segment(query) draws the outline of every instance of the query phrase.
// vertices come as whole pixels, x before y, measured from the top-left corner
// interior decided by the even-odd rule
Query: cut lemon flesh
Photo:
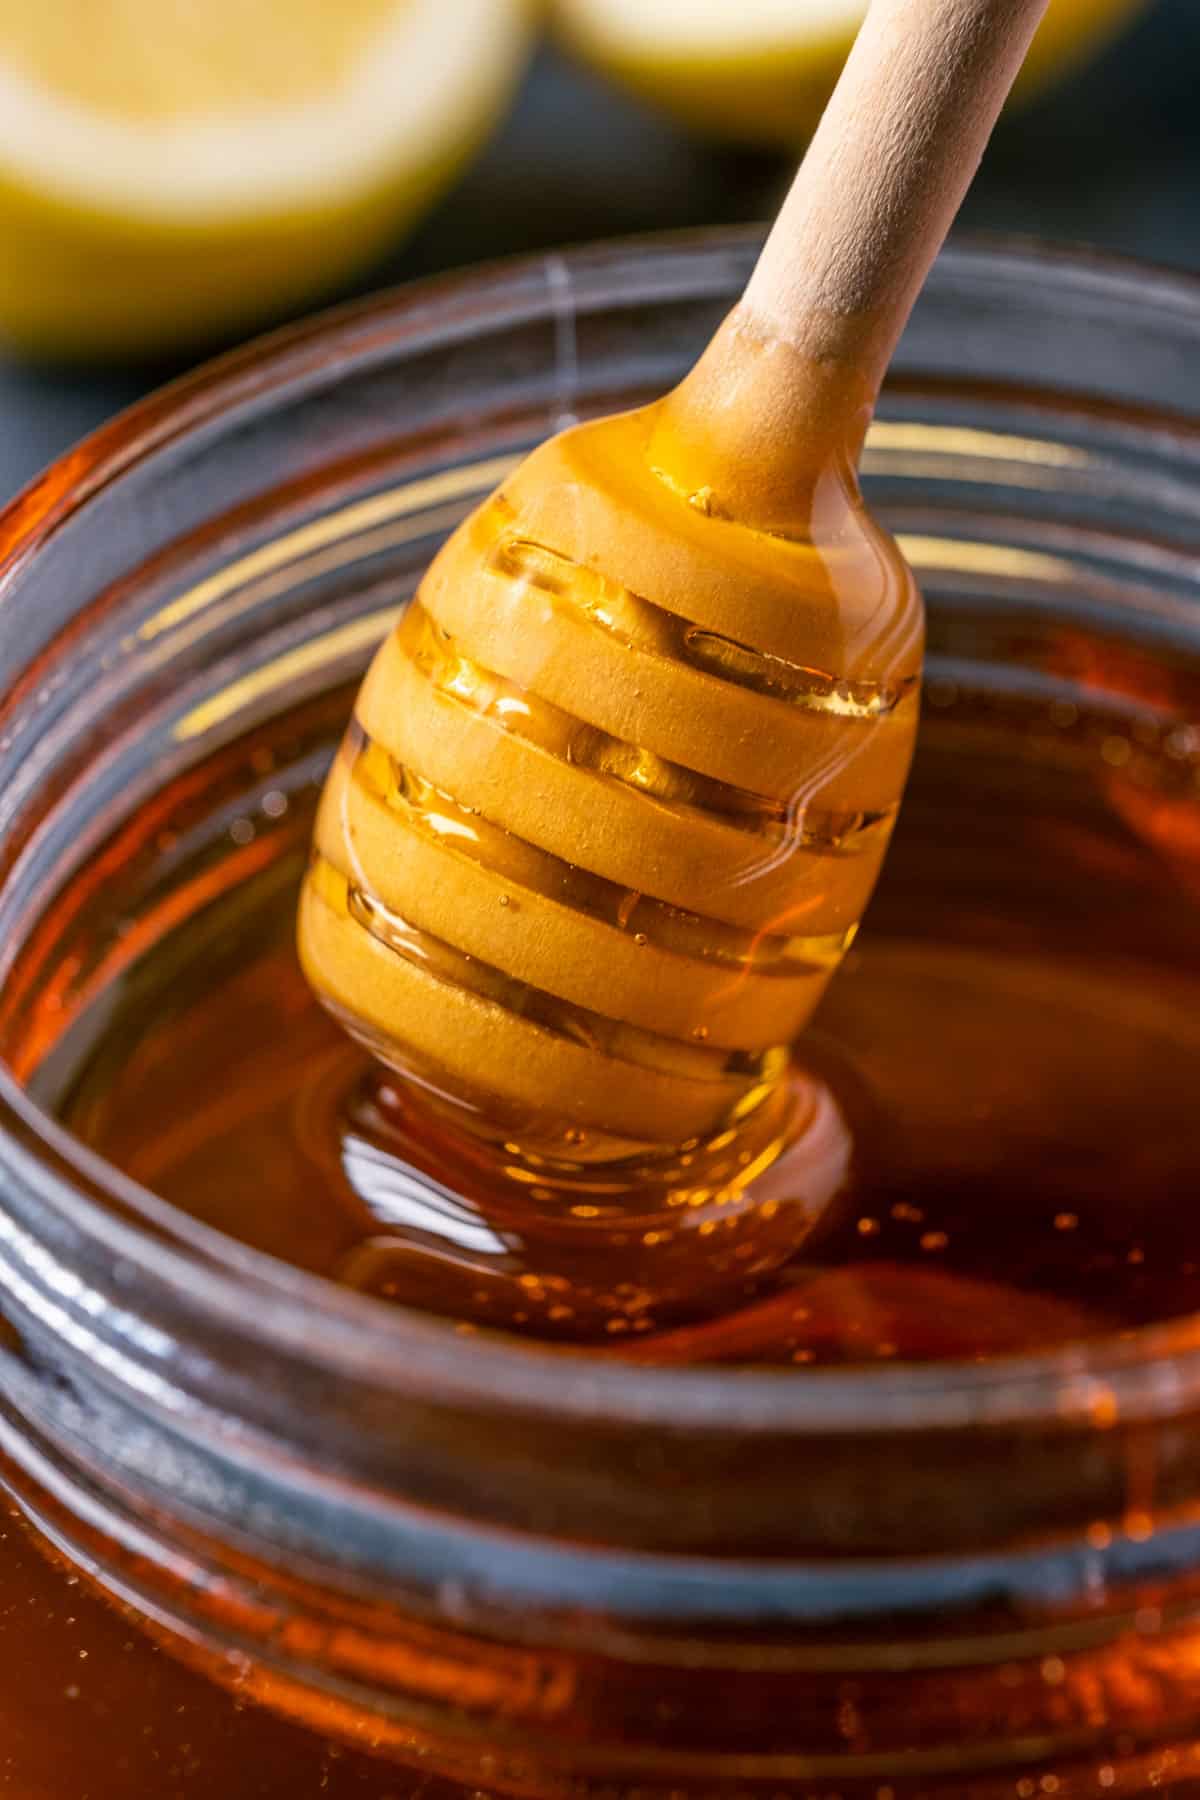
[[[735,139],[800,145],[812,132],[867,8],[864,0],[636,0],[555,0],[556,23],[564,39],[594,66],[700,130]],[[1052,0],[1015,89],[1019,97],[1049,82],[1084,58],[1145,4],[1145,0]]]
[[[64,0],[37,10],[22,0],[0,0],[0,226],[7,248],[0,270],[0,331],[37,349],[148,351],[227,330],[327,288],[372,255],[431,200],[494,121],[523,64],[532,29],[528,0],[271,0],[175,0]]]

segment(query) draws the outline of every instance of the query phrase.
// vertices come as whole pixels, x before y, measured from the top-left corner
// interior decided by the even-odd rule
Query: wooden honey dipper
[[[863,507],[854,471],[883,375],[921,284],[964,193],[1047,0],[876,0],[743,297],[683,384],[656,404],[575,427],[541,446],[450,538],[368,673],[322,802],[298,926],[303,965],[318,995],[381,1060],[450,1104],[461,1121],[585,1162],[650,1144],[676,1148],[747,1116],[771,1089],[864,913],[902,797],[917,721],[923,625],[920,595],[896,545]]]

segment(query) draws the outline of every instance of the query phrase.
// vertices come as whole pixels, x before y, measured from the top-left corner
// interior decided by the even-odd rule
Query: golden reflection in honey
[[[368,1082],[346,1108],[345,1065],[334,1064],[328,1088],[312,1108],[314,1155],[337,1145],[341,1193],[359,1236],[337,1265],[339,1280],[392,1302],[436,1309],[461,1323],[574,1343],[648,1344],[665,1327],[733,1309],[790,1262],[843,1193],[849,1179],[853,1144],[844,1112],[826,1083],[799,1069],[765,1087],[746,1117],[673,1150],[587,1163],[588,1138],[578,1129],[559,1157],[542,1156],[516,1141],[486,1143],[476,1134],[464,1134],[415,1101],[409,1083]]]

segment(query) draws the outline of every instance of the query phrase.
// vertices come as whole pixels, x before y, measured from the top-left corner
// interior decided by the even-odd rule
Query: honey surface
[[[311,818],[299,801],[275,824],[282,860],[271,879],[249,875],[146,959],[61,1101],[75,1131],[149,1186],[234,1236],[387,1300],[443,1314],[467,1331],[506,1330],[637,1359],[766,1363],[803,1369],[824,1363],[993,1356],[1188,1313],[1200,1294],[1200,1219],[1190,1201],[1200,1174],[1193,1101],[1200,1072],[1200,957],[1195,932],[1197,784],[1172,735],[1032,698],[936,694],[900,830],[869,924],[826,996],[798,1057],[734,1133],[717,1130],[679,1153],[590,1162],[584,1128],[534,1169],[501,1135],[476,1135],[468,1154],[456,1123],[406,1082],[366,1083],[371,1064],[311,996],[296,966],[289,931]]]
[[[0,1502],[0,1793],[7,1800],[397,1800],[416,1792],[417,1778],[238,1701],[155,1646],[138,1623],[101,1599],[79,1575],[49,1558],[5,1499]],[[443,1785],[421,1780],[425,1800],[441,1800]]]

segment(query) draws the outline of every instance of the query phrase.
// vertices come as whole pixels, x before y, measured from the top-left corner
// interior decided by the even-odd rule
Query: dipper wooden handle
[[[887,365],[927,272],[963,198],[1047,0],[874,0],[820,125],[741,300],[688,377],[665,402],[650,450],[652,464],[684,491],[711,490],[714,507],[748,525],[789,535],[812,530],[819,483],[856,463]]]
[[[984,148],[1048,0],[874,0],[849,59],[747,287],[743,305],[764,332],[784,338],[815,360],[850,361],[881,379],[918,292],[978,167]]]

